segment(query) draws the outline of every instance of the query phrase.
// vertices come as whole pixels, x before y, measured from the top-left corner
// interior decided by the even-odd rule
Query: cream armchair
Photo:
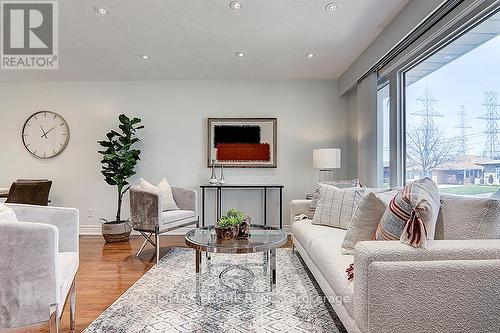
[[[159,201],[158,195],[148,192],[142,190],[138,187],[132,187],[130,190],[130,221],[134,230],[139,231],[145,239],[136,256],[138,256],[149,242],[155,249],[156,264],[160,259],[159,255],[160,243],[160,234],[175,230],[184,227],[194,225],[198,226],[197,201],[197,192],[193,190],[179,187],[172,187],[172,193],[179,210],[161,211]]]
[[[78,210],[69,208],[46,207],[17,204],[5,204],[15,212],[18,221],[0,223],[0,330],[36,324],[50,320],[50,332],[58,332],[60,320],[66,300],[69,296],[70,312],[70,326],[72,333],[75,328],[75,305],[76,299],[75,278],[79,263],[79,215]]]

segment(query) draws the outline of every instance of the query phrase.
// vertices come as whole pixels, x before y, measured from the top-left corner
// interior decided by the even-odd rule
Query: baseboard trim
[[[101,227],[97,225],[80,225],[79,232],[80,236],[100,236],[101,234]],[[185,235],[191,228],[187,227],[186,228],[182,228],[172,231],[167,234],[171,235]],[[284,226],[283,229],[287,235],[291,235],[291,230],[290,226]],[[135,231],[132,231],[131,235],[140,235],[140,233]]]

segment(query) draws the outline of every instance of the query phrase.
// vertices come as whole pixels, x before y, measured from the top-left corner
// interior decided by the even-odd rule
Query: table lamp
[[[324,178],[323,181],[330,181],[333,180],[333,169],[337,169],[341,167],[341,149],[335,148],[326,148],[322,149],[313,149],[313,167],[319,170],[319,182],[322,182],[322,174],[324,174]]]

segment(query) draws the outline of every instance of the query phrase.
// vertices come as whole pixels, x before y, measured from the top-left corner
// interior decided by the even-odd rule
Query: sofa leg
[[[76,311],[75,313],[76,307],[76,278],[75,278],[72,283],[70,290],[70,332],[73,333],[75,332],[75,317]]]
[[[155,245],[156,259],[156,263],[157,265],[160,259],[160,240],[159,229],[160,228],[156,227],[155,234]]]
[[[293,234],[291,237],[291,244],[292,254],[295,254],[295,246],[293,240]]]
[[[56,303],[50,305],[50,311],[49,328],[49,332],[52,333],[59,333],[59,327],[58,308],[58,304]]]

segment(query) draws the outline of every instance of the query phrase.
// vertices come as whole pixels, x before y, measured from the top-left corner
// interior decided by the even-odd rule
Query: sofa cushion
[[[309,207],[309,211],[307,215],[309,219],[313,219],[320,193],[319,188],[319,184],[324,184],[334,186],[338,188],[342,188],[361,187],[359,179],[353,179],[349,180],[337,180],[329,182],[323,182],[318,184],[314,193],[306,196],[306,199],[311,200],[311,203]]]
[[[59,289],[59,297],[58,301],[59,305],[58,311],[61,312],[67,295],[68,295],[71,285],[75,277],[79,264],[78,252],[59,252],[56,259],[57,279],[57,285]]]
[[[174,210],[172,211],[168,211],[162,212],[162,224],[166,224],[186,219],[191,218],[195,216],[195,212],[194,211],[186,210]]]
[[[466,239],[500,239],[500,201],[487,198],[475,198],[445,194],[441,194],[441,208],[437,222],[435,239],[465,240]]]
[[[319,184],[319,196],[317,205],[313,220],[314,224],[346,229],[348,227],[354,208],[364,194],[366,190],[365,188],[348,188],[342,189],[326,184]]]
[[[316,267],[321,273],[337,296],[342,297],[344,306],[351,316],[354,317],[353,308],[354,285],[353,281],[348,281],[346,272],[346,268],[354,261],[354,255],[345,255],[341,254],[340,247],[341,243],[338,237],[335,238],[323,237],[312,240],[308,253]]]
[[[17,222],[17,219],[15,214],[13,210],[5,205],[4,204],[0,204],[0,223],[4,223],[4,222],[8,223],[13,222]]]
[[[420,179],[408,184],[402,189],[397,194],[391,201],[384,214],[377,228],[375,236],[375,240],[396,240],[400,239],[403,243],[416,247],[424,247],[426,239],[434,239],[436,223],[440,205],[439,194],[436,184],[429,178]]]
[[[357,242],[371,240],[377,228],[379,222],[385,211],[386,207],[382,200],[373,192],[369,192],[359,202],[354,211],[342,245],[342,252],[345,254],[354,254],[354,248]]]
[[[346,231],[341,229],[325,227],[324,226],[314,225],[311,220],[303,220],[292,223],[292,229],[293,237],[300,243],[305,250],[309,252],[310,246],[313,240],[325,238],[330,239],[334,243],[338,245],[337,250],[340,254],[340,247],[344,238]]]
[[[177,210],[179,209],[173,197],[172,190],[169,184],[164,177],[157,186],[153,185],[145,180],[141,178],[140,181],[140,189],[149,193],[158,195],[160,210],[163,211]]]

